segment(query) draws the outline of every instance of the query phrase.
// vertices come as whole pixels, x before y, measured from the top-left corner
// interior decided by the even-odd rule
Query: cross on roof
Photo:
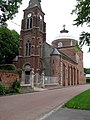
[[[64,23],[63,28],[65,30],[66,25]]]

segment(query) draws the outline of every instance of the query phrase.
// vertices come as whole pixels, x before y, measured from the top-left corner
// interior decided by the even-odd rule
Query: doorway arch
[[[31,65],[27,63],[27,64],[24,65],[25,77],[25,84],[30,84],[30,75],[32,68],[31,70]]]

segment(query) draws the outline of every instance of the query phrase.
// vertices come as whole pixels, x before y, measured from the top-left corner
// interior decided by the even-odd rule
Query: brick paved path
[[[65,102],[74,96],[85,90],[90,88],[90,85],[82,85],[78,86],[70,87],[60,89],[48,90],[42,92],[38,92],[26,94],[15,95],[11,96],[0,97],[0,120],[36,120],[34,119],[38,118],[56,107]]]

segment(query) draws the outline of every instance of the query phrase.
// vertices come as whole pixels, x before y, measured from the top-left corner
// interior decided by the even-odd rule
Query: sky
[[[73,36],[76,40],[79,40],[79,36],[82,31],[87,31],[85,32],[89,31],[89,28],[85,25],[81,27],[82,26],[76,27],[78,26],[73,26],[74,22],[73,21],[76,17],[76,15],[71,15],[72,9],[73,11],[75,4],[76,6],[76,0],[41,0],[42,2],[41,1],[42,10],[45,14],[46,30],[46,40],[50,45],[52,41],[55,40],[56,37],[59,36],[60,30],[64,29],[63,28],[62,26],[65,24],[66,25],[66,29],[69,30],[69,34]],[[8,28],[13,29],[14,29],[19,33],[20,33],[21,25],[21,21],[23,17],[23,10],[27,8],[29,3],[29,0],[23,0],[22,4],[19,9],[19,13],[17,13],[15,18],[12,20],[8,21]],[[83,50],[84,53],[83,56],[84,67],[86,68],[90,68],[90,53],[88,53],[88,47],[86,46],[84,46],[82,50]]]

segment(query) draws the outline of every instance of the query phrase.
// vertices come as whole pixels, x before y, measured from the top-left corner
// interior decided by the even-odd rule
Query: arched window
[[[28,43],[26,43],[26,56],[28,56]]]
[[[73,43],[71,39],[71,46],[73,46]]]
[[[26,56],[30,56],[31,52],[31,43],[28,41],[27,40],[26,47]]]
[[[41,15],[40,16],[40,30],[43,31],[43,19]]]
[[[39,41],[39,52],[41,58],[42,56],[42,43],[43,42]]]
[[[27,16],[26,24],[26,28],[29,29],[31,29],[33,25],[33,21],[32,14],[30,12]]]
[[[59,42],[58,45],[58,47],[62,47],[62,42]]]

